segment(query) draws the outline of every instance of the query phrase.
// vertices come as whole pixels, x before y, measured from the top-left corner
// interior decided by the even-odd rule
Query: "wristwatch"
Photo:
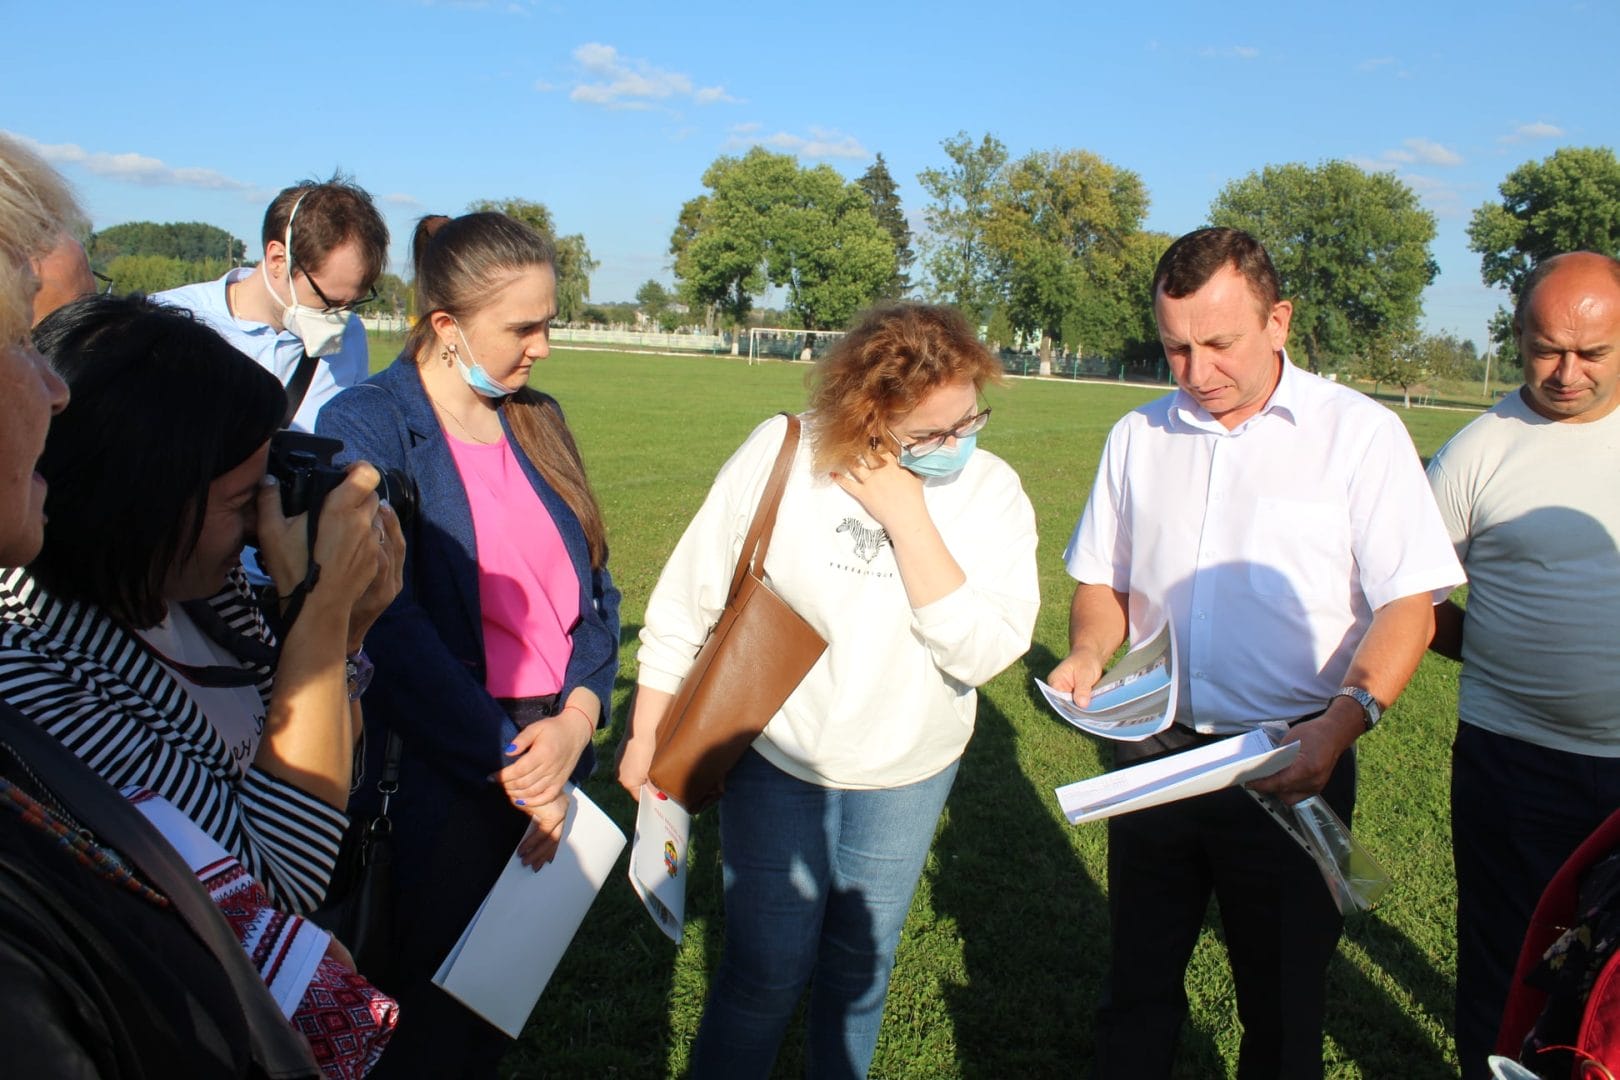
[[[1376,727],[1381,718],[1383,708],[1377,700],[1366,690],[1356,686],[1343,686],[1335,693],[1334,697],[1348,697],[1355,701],[1364,710],[1366,727],[1369,731]]]
[[[374,674],[374,666],[362,649],[346,657],[345,666],[348,700],[357,701],[369,686]]]

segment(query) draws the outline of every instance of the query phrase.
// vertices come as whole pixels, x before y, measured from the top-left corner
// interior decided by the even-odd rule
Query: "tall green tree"
[[[478,200],[467,206],[468,213],[499,212],[524,223],[552,241],[556,256],[555,266],[558,312],[557,317],[560,322],[575,322],[582,315],[590,294],[590,275],[601,265],[591,255],[583,234],[558,235],[551,212],[544,204],[519,197],[497,200]]]
[[[1487,285],[1504,285],[1516,300],[1522,278],[1541,260],[1564,251],[1589,250],[1620,257],[1620,161],[1609,147],[1562,148],[1540,162],[1524,162],[1499,184],[1500,202],[1486,203],[1474,212],[1468,230],[1470,249],[1482,256],[1482,278]]]
[[[369,313],[405,315],[411,311],[413,290],[410,284],[396,274],[384,271],[377,279],[375,286],[378,295],[376,300],[364,310]]]
[[[1139,231],[1148,206],[1148,194],[1139,176],[1084,150],[1034,152],[1005,168],[993,191],[984,241],[995,263],[1004,268],[1008,315],[1013,327],[1025,334],[1040,333],[1042,370],[1048,370],[1054,344],[1063,343],[1091,351],[1120,348],[1132,303],[1139,307],[1145,298],[1127,296],[1127,285],[1147,249],[1133,249],[1131,238]]]
[[[909,270],[916,257],[911,245],[912,233],[901,206],[896,185],[880,151],[875,161],[855,182],[869,198],[873,215],[891,238],[895,252],[896,269],[890,283],[883,294],[887,299],[898,299],[909,293],[911,286]]]
[[[120,255],[107,262],[102,272],[112,279],[112,287],[118,294],[135,293],[149,294],[179,287],[191,283],[210,280],[222,276],[231,265],[222,258],[208,260],[190,261],[168,256],[154,254]]]
[[[885,296],[895,277],[896,258],[892,238],[873,215],[866,193],[825,164],[808,169],[800,168],[792,191],[775,204],[768,220],[767,275],[772,284],[787,289],[787,307],[805,330],[842,329],[860,309]]]
[[[788,309],[805,330],[840,328],[862,307],[880,297],[896,271],[893,243],[872,213],[866,193],[826,165],[804,168],[793,158],[756,147],[740,158],[722,156],[704,173],[703,182],[710,192],[687,202],[670,242],[683,297],[717,306],[734,328],[744,325],[754,298],[769,284],[785,288]]]
[[[1248,231],[1266,246],[1278,271],[1284,295],[1293,302],[1291,339],[1303,345],[1311,370],[1320,370],[1327,358],[1364,356],[1381,340],[1394,341],[1413,330],[1421,311],[1421,293],[1439,271],[1429,251],[1436,232],[1434,215],[1422,207],[1415,192],[1391,173],[1369,173],[1344,161],[1328,161],[1314,168],[1299,163],[1271,166],[1226,185],[1211,205],[1211,222]]]
[[[199,222],[161,223],[143,221],[117,225],[90,235],[85,249],[93,265],[103,267],[122,255],[160,256],[187,262],[215,261],[225,265],[240,265],[246,256],[245,243],[219,227]]]
[[[958,307],[972,320],[982,320],[1001,297],[996,261],[985,236],[991,215],[993,195],[1009,156],[1003,143],[986,133],[976,145],[964,130],[940,143],[950,163],[946,167],[924,169],[917,179],[932,200],[923,212],[928,232],[923,238],[923,264],[930,281],[930,296]]]
[[[1539,261],[1559,253],[1586,249],[1620,257],[1620,161],[1609,147],[1562,148],[1540,161],[1527,162],[1512,171],[1499,186],[1500,202],[1486,203],[1474,211],[1468,230],[1470,249],[1481,255],[1482,278],[1486,284],[1505,286],[1516,303],[1522,279]],[[1512,335],[1511,316],[1504,308],[1491,321],[1491,339],[1507,365],[1518,362],[1517,343]]]

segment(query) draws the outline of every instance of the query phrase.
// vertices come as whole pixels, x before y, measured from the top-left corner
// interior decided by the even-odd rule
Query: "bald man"
[[[1620,803],[1620,652],[1613,643],[1620,598],[1620,260],[1582,251],[1547,259],[1525,278],[1513,322],[1524,371],[1524,386],[1457,434],[1433,459],[1427,471],[1446,525],[1466,571],[1470,590],[1466,611],[1450,603],[1437,608],[1434,650],[1461,662],[1458,733],[1453,750],[1452,821],[1458,894],[1457,1043],[1463,1078],[1485,1077],[1520,946],[1538,898],[1562,862]]]
[[[32,325],[36,326],[53,311],[81,297],[93,294],[97,288],[83,245],[69,233],[63,231],[49,252],[35,260],[34,269],[41,285],[33,300]]]

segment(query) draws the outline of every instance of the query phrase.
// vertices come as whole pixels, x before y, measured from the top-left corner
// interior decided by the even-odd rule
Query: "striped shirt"
[[[309,911],[323,899],[348,817],[341,810],[251,765],[240,774],[225,741],[173,674],[97,606],[54,598],[24,569],[0,573],[0,696],[68,747],[117,789],[137,784],[163,796],[242,863],[280,905],[294,912]],[[209,603],[233,631],[268,642],[271,636],[239,570]],[[257,689],[268,711],[274,672],[263,666]]]

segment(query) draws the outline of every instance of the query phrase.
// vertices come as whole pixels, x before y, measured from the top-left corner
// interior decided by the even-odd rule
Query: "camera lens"
[[[416,515],[417,509],[417,489],[410,477],[400,469],[383,469],[377,489],[378,496],[389,503],[399,520],[402,528],[408,528]]]

